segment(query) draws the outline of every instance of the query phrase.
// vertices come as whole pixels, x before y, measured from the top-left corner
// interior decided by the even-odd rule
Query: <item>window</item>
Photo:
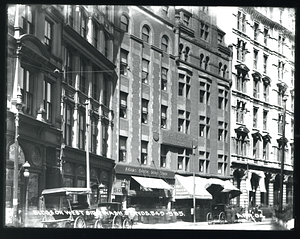
[[[268,40],[268,29],[264,28],[264,45],[267,46]]]
[[[162,46],[162,50],[165,52],[168,52],[168,38],[165,36],[162,37],[162,43],[161,41]]]
[[[209,26],[206,24],[202,22],[200,23],[201,25],[200,34],[200,38],[206,41],[208,39],[209,31]]]
[[[199,118],[199,137],[204,137],[208,139],[210,138],[210,119],[211,118],[207,117],[200,115]]]
[[[99,34],[100,34],[99,28],[96,22],[93,22],[94,34],[94,39],[93,43],[95,44],[93,44],[96,49],[98,49],[99,38]]]
[[[237,137],[233,140],[235,140],[235,148],[236,146],[235,150],[237,155],[242,156],[246,156],[247,142],[246,137],[247,139],[247,136],[243,134],[239,133],[237,133]]]
[[[244,62],[245,62],[245,58],[247,51],[246,47],[246,43],[243,41],[238,39],[237,48],[237,60]]]
[[[224,90],[220,89],[219,90],[218,104],[218,108],[220,109],[224,109],[224,105],[225,107],[224,102]]]
[[[264,81],[263,84],[263,93],[264,101],[268,102],[269,100],[269,86],[270,86],[268,81]]]
[[[67,7],[67,18],[66,20],[68,24],[72,27],[73,27],[73,7],[74,6],[70,5],[68,6]]]
[[[105,32],[104,37],[104,53],[105,57],[108,57],[109,53],[109,49],[110,41],[108,36]]]
[[[259,51],[255,50],[253,52],[253,68],[256,69],[257,69],[258,54],[258,52]]]
[[[72,135],[73,119],[74,119],[73,112],[74,114],[73,107],[71,105],[67,104],[66,103],[65,120],[65,130],[64,134],[65,144],[71,146],[72,146]]]
[[[269,143],[268,141],[264,139],[263,142],[263,159],[264,161],[268,161],[269,159]]]
[[[246,111],[245,105],[247,104],[241,101],[237,101],[236,110],[236,122],[240,123],[244,123],[244,115]]]
[[[247,31],[246,30],[246,15],[243,13],[239,11],[238,10],[237,21],[237,29],[243,32]]]
[[[52,23],[50,23],[46,18],[45,22],[44,37],[44,42],[49,51],[51,51],[52,43]]]
[[[108,123],[106,122],[102,122],[102,153],[101,151],[102,156],[107,157],[108,141]]]
[[[268,57],[269,56],[265,55],[263,57],[264,62],[263,63],[263,73],[266,74],[267,74],[267,69]]]
[[[33,10],[31,6],[25,5],[20,5],[20,13],[21,17],[20,21],[20,25],[26,33],[30,34],[34,34],[34,24],[33,26],[34,19]]]
[[[210,154],[209,152],[199,151],[199,172],[202,173],[209,173],[209,164]]]
[[[79,111],[79,127],[78,131],[79,129],[78,145],[79,148],[84,150],[85,148],[85,134],[86,128],[85,115],[83,111]]]
[[[278,134],[282,134],[283,126],[283,116],[280,112],[278,115]]]
[[[121,28],[124,32],[128,32],[128,18],[126,16],[122,15],[121,18]]]
[[[84,61],[81,58],[80,67],[80,91],[85,94],[86,94],[86,79],[87,71],[87,67]]]
[[[226,142],[227,140],[228,127],[228,123],[220,121],[218,121],[218,141],[221,141]]]
[[[208,56],[206,56],[205,61],[205,70],[208,70],[209,60],[210,60]]]
[[[204,61],[204,54],[201,53],[200,56],[200,68],[202,68],[202,65]]]
[[[142,83],[148,84],[149,68],[149,61],[144,59],[142,61],[143,68],[142,66]]]
[[[145,99],[142,99],[142,123],[147,124],[148,122],[148,103],[149,101]]]
[[[123,49],[121,49],[120,56],[120,74],[126,76],[127,76],[128,59],[128,52]]]
[[[267,110],[263,110],[263,130],[267,130],[268,116],[268,111]]]
[[[178,132],[180,132],[188,134],[189,132],[190,116],[190,112],[182,110],[178,110]]]
[[[160,166],[161,168],[165,168],[166,166],[166,162],[168,150],[167,146],[163,145],[161,145],[161,153],[160,162]]]
[[[149,43],[150,33],[149,27],[148,26],[144,26],[142,29],[142,40],[147,43]]]
[[[69,85],[74,86],[73,75],[74,75],[73,72],[73,58],[74,60],[73,54],[67,47],[65,50],[65,65],[67,82]]]
[[[119,141],[119,162],[126,162],[126,158],[127,146],[127,138],[122,136],[120,136]]]
[[[242,91],[242,92],[246,93],[247,87],[246,89],[246,84],[248,80],[249,79],[245,76],[247,75],[245,74],[240,71],[237,72],[236,83],[236,88],[238,91]]]
[[[147,165],[147,153],[148,149],[147,151],[148,146],[148,142],[144,141],[142,141],[141,146],[141,164],[143,165]]]
[[[44,108],[46,112],[45,119],[47,121],[51,122],[52,112],[52,84],[45,80],[44,79],[43,94]]]
[[[120,118],[122,118],[126,119],[127,117],[127,98],[128,94],[124,92],[121,91],[120,94]]]
[[[92,68],[92,95],[93,99],[96,99],[94,100],[99,101],[99,88],[98,73],[96,68]]]
[[[256,159],[260,158],[259,157],[259,139],[257,137],[253,137],[253,157]]]
[[[223,42],[223,34],[218,33],[218,44],[222,44]]]
[[[253,97],[255,98],[259,98],[259,80],[254,79],[253,84]]]
[[[186,74],[179,73],[178,91],[178,95],[181,96],[185,97],[189,99],[190,97],[190,77],[191,79],[190,75]]]
[[[259,28],[259,24],[255,22],[254,23],[254,40],[257,41],[258,40]]]
[[[34,90],[33,73],[25,69],[23,69],[23,86],[21,87],[21,91],[23,102],[24,103],[26,107],[25,109],[25,113],[31,115],[33,114],[33,94]]]
[[[90,149],[92,153],[96,153],[97,147],[97,142],[98,126],[97,128],[98,124],[98,121],[96,117],[91,117],[91,140]]]
[[[80,14],[80,34],[82,37],[86,39],[87,37],[87,20],[85,12],[84,14],[84,9],[81,9]]]
[[[279,35],[278,40],[278,52],[282,54],[284,54],[284,43],[285,45],[284,41],[285,43],[285,38]]]
[[[169,7],[167,6],[162,6],[162,9],[166,16],[168,16]]]
[[[102,86],[103,88],[102,103],[106,106],[108,107],[109,105],[109,92],[110,92],[109,90],[110,82],[107,75],[104,75],[103,80],[103,86]]]
[[[183,23],[185,26],[189,26],[190,17],[188,15],[184,14],[183,15]]]
[[[200,103],[204,103],[209,104],[210,96],[210,85],[204,82],[200,82],[199,100]],[[206,98],[205,96],[206,94]]]
[[[179,148],[178,151],[177,164],[177,168],[178,170],[189,171],[190,167],[190,157],[189,155],[191,154],[191,150],[187,149]]]
[[[161,90],[167,91],[165,90],[167,90],[168,76],[168,69],[167,69],[163,67],[162,66],[161,73]]]
[[[166,129],[167,127],[167,111],[168,107],[163,105],[161,105],[161,128]]]
[[[253,107],[253,128],[257,128],[257,116],[258,108],[257,107]]]

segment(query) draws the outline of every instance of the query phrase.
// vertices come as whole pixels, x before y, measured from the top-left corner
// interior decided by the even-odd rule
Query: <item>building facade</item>
[[[293,139],[294,119],[294,76],[295,38],[295,9],[286,8],[226,7],[215,9],[219,16],[218,21],[219,26],[224,28],[227,34],[227,44],[231,44],[233,48],[232,75],[231,134],[231,170],[236,185],[243,193],[236,199],[236,203],[245,207],[259,205],[264,205],[278,207],[280,203],[281,170],[283,170],[283,205],[293,204],[293,185],[294,143]],[[227,27],[222,22],[225,16]],[[283,168],[281,168],[281,161],[284,160]]]

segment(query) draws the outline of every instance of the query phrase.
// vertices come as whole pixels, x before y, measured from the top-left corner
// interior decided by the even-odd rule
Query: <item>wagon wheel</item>
[[[126,218],[123,222],[123,229],[131,229],[132,228],[132,224],[128,218]]]
[[[86,228],[86,223],[84,219],[80,216],[76,218],[74,224],[74,228]]]
[[[208,221],[208,224],[212,224],[213,218],[212,214],[210,211],[208,214],[207,212],[206,219],[207,223]]]
[[[96,220],[94,226],[94,228],[103,228],[102,222],[100,220]]]
[[[113,219],[112,226],[112,228],[121,228],[122,226],[122,222],[120,216],[116,215],[115,215]]]
[[[65,228],[71,228],[71,223],[70,222],[66,222],[65,224]]]
[[[224,212],[220,212],[219,216],[219,220],[221,223],[225,223],[225,218],[226,220],[225,216],[225,213]]]

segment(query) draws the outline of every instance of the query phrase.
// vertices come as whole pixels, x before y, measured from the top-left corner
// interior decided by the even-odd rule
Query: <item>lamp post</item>
[[[20,90],[20,86],[18,86],[17,89],[17,97],[15,105],[16,106],[15,123],[15,149],[14,168],[14,178],[13,183],[14,181],[13,188],[13,224],[16,228],[18,225],[18,180],[19,172],[18,168],[19,160],[19,144],[18,140],[19,134],[19,114],[21,111],[23,106],[22,101],[22,95]]]
[[[280,191],[279,210],[282,211],[283,207],[283,185],[284,171],[284,167],[285,149],[285,127],[286,109],[286,101],[287,99],[285,93],[287,89],[287,85],[283,82],[277,84],[282,95],[283,105],[283,113],[282,136],[282,147],[281,164],[281,168],[280,175],[281,173],[280,182]]]
[[[19,172],[23,169],[24,169],[24,171],[23,175],[25,178],[25,210],[23,214],[23,219],[24,225],[25,227],[25,223],[27,219],[28,211],[28,179],[30,175],[29,171],[30,165],[27,160],[22,166]]]

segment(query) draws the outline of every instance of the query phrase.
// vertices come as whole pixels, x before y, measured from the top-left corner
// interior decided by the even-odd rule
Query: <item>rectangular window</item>
[[[269,84],[265,82],[264,81],[263,88],[263,93],[264,99],[267,103],[269,100]]]
[[[98,87],[99,89],[98,84],[99,84],[98,81],[99,83],[98,78],[98,74],[97,69],[93,68],[92,69],[92,95],[93,99],[96,99],[94,100],[99,101],[99,95],[98,91],[99,93]]]
[[[246,21],[245,23],[246,16],[245,14],[239,11],[238,10],[237,19],[237,26],[238,30],[239,30],[243,32],[247,31],[246,30]]]
[[[149,101],[145,99],[142,99],[142,123],[147,124],[148,122],[148,103]]]
[[[73,75],[74,77],[73,68],[73,58],[74,60],[73,54],[67,47],[65,50],[65,65],[66,73],[67,83],[72,86],[74,86]]]
[[[161,168],[165,168],[166,166],[167,150],[167,146],[163,145],[161,145],[161,153],[160,162],[160,166]]]
[[[167,89],[167,85],[168,79],[167,74],[168,76],[168,71],[167,69],[162,67],[161,74],[161,90],[162,90],[166,91]]]
[[[254,80],[253,83],[253,97],[258,98],[259,98],[259,81],[258,80]]]
[[[78,128],[79,132],[78,145],[79,149],[80,149],[84,150],[85,148],[85,133],[86,129],[85,116],[84,112],[80,111],[79,114],[79,130]]]
[[[166,129],[167,127],[167,111],[168,107],[163,105],[161,105],[161,128]]]
[[[71,146],[72,144],[72,134],[73,118],[74,118],[73,113],[73,108],[68,104],[66,104],[65,121],[65,133],[64,137],[65,139],[65,144]]]
[[[103,89],[102,102],[105,106],[109,106],[109,91],[110,93],[109,89],[110,83],[107,75],[104,75],[103,80],[103,87],[102,85]]]
[[[257,116],[258,108],[257,107],[253,107],[253,128],[257,128]]]
[[[97,128],[98,123],[96,119],[97,118],[92,117],[91,120],[91,142],[90,149],[92,153],[96,153],[97,147],[97,142],[98,126]]]
[[[263,141],[263,159],[264,161],[268,161],[269,159],[269,143],[267,141]]]
[[[86,39],[87,37],[87,21],[86,16],[84,12],[84,9],[81,9],[80,14],[80,34],[82,37]]]
[[[223,174],[223,163],[219,162],[218,165],[218,174]]]
[[[126,50],[121,49],[120,58],[121,58],[120,63],[120,74],[126,76],[127,76],[128,59],[128,51],[124,51]]]
[[[141,164],[143,165],[147,165],[147,154],[148,148],[147,150],[148,146],[148,142],[144,141],[142,141],[141,146]]]
[[[267,46],[268,40],[268,29],[265,28],[264,31],[264,45]]]
[[[26,33],[30,34],[34,34],[33,15],[33,10],[31,6],[25,5],[20,5],[20,12],[19,10],[21,17],[20,22],[20,26],[22,27],[25,32]]]
[[[142,83],[148,84],[149,70],[149,61],[144,59],[142,61]]]
[[[185,14],[183,14],[183,22],[185,26],[189,26],[190,17]]]
[[[269,56],[265,55],[264,55],[263,59],[264,57],[263,68],[263,73],[267,74],[267,69],[268,57]]]
[[[181,82],[179,82],[178,89],[178,94],[179,96],[183,96],[184,88],[185,84]]]
[[[25,105],[25,113],[31,115],[32,115],[33,111],[32,112],[33,104],[33,94],[34,90],[33,73],[25,69],[23,69],[23,86],[21,87],[21,91],[23,102]]]
[[[254,50],[253,55],[253,68],[256,69],[257,69],[258,55],[258,51],[256,50]]]
[[[257,41],[259,32],[259,24],[255,22],[254,23],[254,40]]]
[[[202,22],[201,22],[200,37],[202,39],[206,41],[208,39],[209,31],[209,26],[206,24]]]
[[[218,44],[222,44],[223,42],[223,35],[222,34],[218,34]]]
[[[93,22],[94,32],[94,39],[93,44],[96,49],[98,49],[99,36],[100,30],[99,32],[99,28],[96,22]]]
[[[127,117],[127,100],[128,94],[124,92],[121,91],[120,94],[120,118],[122,118],[126,119]]]
[[[45,112],[46,110],[45,120],[51,122],[52,112],[52,84],[45,80],[44,79],[43,95],[44,107]]]
[[[268,120],[267,121],[268,117],[268,111],[264,110],[263,113],[263,130],[267,130],[267,126]]]
[[[51,51],[52,41],[52,23],[50,23],[46,18],[45,22],[44,37],[44,42],[49,51]]]
[[[127,148],[127,138],[122,136],[120,136],[119,139],[119,162],[126,162]]]
[[[86,94],[86,80],[87,68],[85,63],[81,58],[80,67],[80,91],[85,94]]]
[[[259,140],[257,138],[253,138],[253,157],[256,159],[260,158],[259,157]]]
[[[282,134],[283,122],[283,118],[282,114],[278,114],[278,134]]]

